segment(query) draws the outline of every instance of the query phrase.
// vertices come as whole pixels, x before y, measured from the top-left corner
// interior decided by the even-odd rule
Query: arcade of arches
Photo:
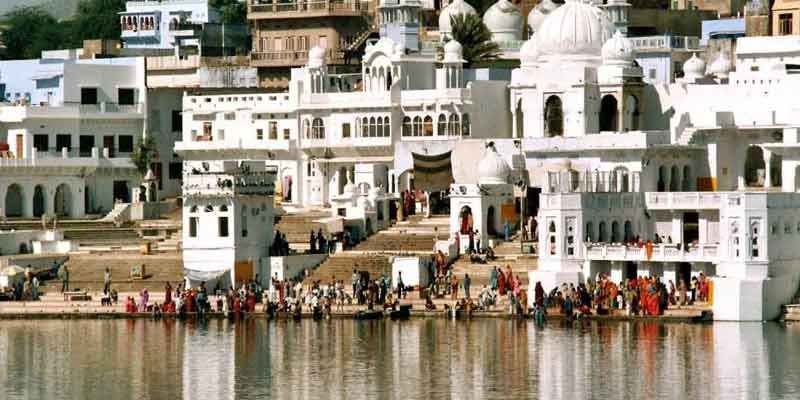
[[[80,213],[75,202],[76,196],[75,189],[66,183],[46,183],[28,184],[13,182],[6,186],[0,184],[0,197],[3,201],[1,214],[6,217],[18,217],[37,218],[45,214],[51,214],[64,217],[75,216]]]

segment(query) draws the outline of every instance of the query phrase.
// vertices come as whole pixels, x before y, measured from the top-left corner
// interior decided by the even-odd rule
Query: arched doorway
[[[5,213],[6,217],[21,217],[23,214],[23,191],[20,185],[15,183],[8,187],[5,199]]]
[[[639,128],[639,118],[640,112],[638,106],[638,100],[634,95],[630,95],[625,98],[623,127],[625,131],[638,130]]]
[[[668,180],[667,174],[666,167],[662,165],[663,166],[659,166],[658,173],[657,191],[662,192],[666,191],[667,185],[667,178]]]
[[[744,171],[745,185],[749,187],[764,187],[765,170],[766,172],[763,151],[759,146],[750,146],[747,151],[744,167]]]
[[[522,106],[522,99],[517,101],[516,110],[515,115],[516,113],[516,137],[520,138],[524,137],[524,114]]]
[[[630,220],[626,220],[624,224],[624,240],[625,242],[629,242],[633,240],[632,224]]]
[[[36,185],[34,189],[33,202],[33,217],[41,217],[45,212],[46,208],[46,199],[45,192],[44,188],[40,185]]]
[[[605,221],[600,221],[598,227],[598,242],[603,243],[607,242],[608,237],[607,234],[607,229]]]
[[[60,184],[56,189],[54,200],[54,210],[56,215],[61,216],[69,216],[72,204],[71,197],[71,193],[69,187],[65,184]]]
[[[612,178],[616,180],[616,186],[612,188],[613,191],[626,192],[630,192],[629,177],[629,170],[625,167],[618,167],[614,169]]]
[[[683,167],[682,183],[681,187],[682,191],[691,191],[692,189],[691,178],[691,170],[690,166],[687,165]]]
[[[495,222],[496,217],[495,213],[495,206],[489,206],[487,210],[487,234],[493,237],[498,235],[497,234]]]
[[[770,181],[772,187],[778,187],[782,186],[782,156],[778,154],[773,153],[770,159],[770,173],[771,183]]]
[[[545,121],[545,136],[548,137],[563,136],[563,127],[564,123],[563,118],[563,111],[562,102],[558,96],[552,95],[546,100],[544,113]]]
[[[679,191],[680,187],[680,171],[678,166],[674,165],[671,167],[670,180],[670,186],[669,188],[671,192],[675,192]]]
[[[367,236],[372,235],[373,231],[373,229],[371,219],[367,218],[365,223],[366,233]]]
[[[619,224],[617,221],[613,221],[611,225],[611,242],[614,243],[618,243],[620,238],[619,233]]]
[[[618,103],[615,96],[609,94],[602,97],[600,111],[599,123],[601,132],[609,132],[607,131],[615,132],[619,129],[617,128],[618,122]]]
[[[460,222],[460,233],[465,235],[471,233],[473,226],[473,218],[471,208],[468,206],[463,206],[459,214]]]

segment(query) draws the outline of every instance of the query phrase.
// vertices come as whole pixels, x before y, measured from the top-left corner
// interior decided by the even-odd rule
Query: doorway
[[[114,199],[116,200],[118,199],[125,203],[130,203],[130,195],[127,181],[114,181],[113,186],[113,191]]]
[[[691,278],[691,264],[686,262],[682,262],[678,264],[678,269],[676,272],[676,276],[677,282],[674,283],[678,286],[678,283],[682,281],[685,285],[688,290]]]
[[[638,278],[638,267],[636,263],[632,261],[628,261],[624,263],[623,272],[623,279],[630,280]]]
[[[685,212],[683,216],[683,243],[686,245],[690,244],[694,242],[699,241],[699,214],[696,212]]]

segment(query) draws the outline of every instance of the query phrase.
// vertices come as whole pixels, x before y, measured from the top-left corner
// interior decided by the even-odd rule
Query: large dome
[[[503,184],[507,183],[511,170],[509,166],[506,162],[497,152],[492,142],[486,148],[485,155],[478,164],[479,184]]]
[[[612,38],[607,41],[603,46],[601,51],[604,64],[629,64],[634,60],[633,47],[630,40],[622,35],[620,31],[616,31]]]
[[[604,10],[592,4],[576,0],[568,0],[564,5],[558,8],[547,16],[536,33],[538,48],[542,56],[558,56],[558,58],[575,58],[600,57],[603,44],[613,35],[615,30],[612,21]]]
[[[477,14],[475,9],[463,0],[453,0],[448,6],[441,10],[439,17],[439,31],[443,38],[453,30],[450,23],[450,17],[461,14]]]
[[[560,4],[555,3],[551,0],[543,0],[532,9],[529,13],[527,17],[527,22],[530,32],[536,32],[539,28],[546,17],[549,14],[560,6]]]
[[[520,40],[523,26],[523,16],[514,4],[506,0],[499,0],[484,13],[483,22],[492,33],[492,41],[499,42]]]

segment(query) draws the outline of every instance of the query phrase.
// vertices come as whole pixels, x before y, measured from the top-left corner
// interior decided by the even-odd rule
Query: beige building
[[[788,0],[775,0],[772,9],[772,34],[777,36],[784,35],[795,35],[800,34],[800,1]]]
[[[307,63],[308,50],[316,46],[324,48],[326,52],[326,62],[331,73],[360,72],[359,51],[363,51],[363,46],[367,39],[378,31],[374,19],[375,1],[343,0],[293,0],[289,2],[280,2],[273,0],[248,0],[248,18],[251,22],[252,40],[251,66],[257,67],[260,86],[275,89],[284,89],[288,86],[291,68],[303,66]]]

